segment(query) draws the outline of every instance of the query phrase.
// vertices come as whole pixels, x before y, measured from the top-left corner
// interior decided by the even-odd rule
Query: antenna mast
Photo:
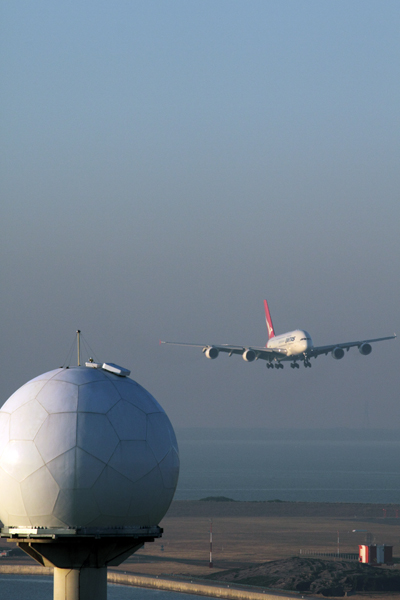
[[[77,330],[77,361],[79,367],[80,365],[80,336],[81,330]]]

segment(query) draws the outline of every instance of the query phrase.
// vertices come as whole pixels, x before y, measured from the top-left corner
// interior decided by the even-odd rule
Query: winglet
[[[266,320],[266,323],[268,331],[268,339],[275,337],[275,334],[273,325],[268,305],[267,300],[264,300],[264,304]]]

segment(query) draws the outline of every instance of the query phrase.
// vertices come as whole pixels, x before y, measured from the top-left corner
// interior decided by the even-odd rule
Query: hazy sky
[[[159,346],[159,339],[193,342],[265,345],[267,339],[262,300],[268,298],[277,333],[300,327],[309,331],[317,345],[399,333],[400,263],[400,3],[396,0],[275,0],[67,1],[1,1],[1,91],[1,402],[28,379],[64,364],[78,327],[100,361],[110,360],[131,369],[133,378],[146,387],[164,407],[175,426],[264,427],[400,427],[399,340],[376,344],[367,358],[352,349],[341,362],[320,356],[311,369],[268,371],[263,361],[248,364],[238,357],[207,360],[199,350]]]

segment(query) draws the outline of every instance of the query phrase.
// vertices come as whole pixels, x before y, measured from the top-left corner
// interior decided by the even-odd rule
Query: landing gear
[[[300,369],[298,368],[300,368],[298,363],[297,362],[293,362],[290,364],[291,368],[295,369],[294,368]]]
[[[304,362],[304,366],[307,367],[311,368],[312,366],[311,362],[309,360],[305,360]]]
[[[266,366],[269,370],[270,368],[283,369],[284,367],[284,365],[279,362],[273,362],[275,363],[269,362],[268,363],[267,361]]]

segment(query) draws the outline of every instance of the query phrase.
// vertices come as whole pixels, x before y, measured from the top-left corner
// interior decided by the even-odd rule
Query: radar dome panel
[[[120,400],[120,396],[114,385],[110,382],[106,380],[92,382],[79,386],[79,412],[106,413]]]
[[[59,487],[50,473],[47,467],[43,466],[27,478],[21,484],[21,488],[24,504],[28,515],[32,518],[36,516],[51,516],[59,493]],[[37,490],[35,494],[32,494],[32,489]],[[32,522],[32,526],[36,526],[38,523]]]
[[[60,455],[51,461],[47,462],[47,466],[53,478],[54,478],[60,489],[71,489],[75,488],[76,470],[77,472],[76,461],[76,448],[72,448],[72,449]]]
[[[108,413],[108,417],[120,440],[146,440],[146,431],[147,427],[146,416],[144,412],[130,403],[124,400],[120,400]]]
[[[94,495],[95,499],[103,514],[106,516],[127,517],[131,498],[134,493],[135,489],[134,483],[124,476],[119,473],[108,465],[104,470],[99,478],[93,486]]]
[[[179,469],[179,458],[174,448],[172,448],[160,464],[163,480],[164,484],[167,489],[171,489],[175,490],[178,481]]]
[[[171,448],[171,439],[169,431],[170,427],[170,423],[168,418],[164,412],[162,413],[155,413],[148,415],[147,430],[147,440],[155,455],[157,462],[161,462]]]
[[[76,446],[76,429],[77,413],[62,413],[50,414],[40,429],[34,441],[40,453],[46,462],[48,462],[65,452]],[[0,463],[1,466],[1,458]]]
[[[106,463],[96,458],[90,454],[79,448],[76,448],[76,487],[82,490],[87,488],[91,488],[106,466]]]
[[[10,423],[11,415],[0,411],[0,457],[5,447],[9,441],[9,435]]]
[[[70,382],[75,384],[80,385],[106,379],[105,375],[100,371],[95,370],[86,368],[78,367],[72,367],[65,369],[60,369],[55,373],[54,378],[55,380],[60,381]]]
[[[6,519],[8,518],[8,514],[12,514],[18,517],[27,517],[27,513],[23,501],[20,483],[18,482],[4,471],[0,469],[0,503],[2,512],[1,517],[2,522],[5,523],[5,518],[3,514],[7,515]],[[21,521],[21,525],[27,525],[27,520]]]
[[[64,524],[64,526],[77,527],[82,523],[86,523],[87,526],[91,525],[92,521],[101,515],[100,510],[96,503],[93,491],[90,488],[85,490],[60,491],[53,512],[54,517]]]
[[[27,477],[44,465],[43,460],[36,447],[33,441],[11,440],[7,445],[1,457],[1,463],[4,470],[7,473],[17,481],[21,482]]]
[[[45,382],[49,380],[56,376],[56,375],[61,372],[65,370],[61,368],[58,368],[51,371],[47,372],[46,372],[32,379],[23,386],[22,387],[24,388],[29,384],[36,382],[42,381],[44,385]],[[21,389],[23,388],[18,388]]]
[[[120,394],[123,399],[133,404],[147,414],[154,412],[164,412],[159,404],[149,392],[132,380],[127,378],[124,378],[114,383]]]
[[[106,415],[89,413],[78,413],[78,426],[77,443],[78,447],[84,450],[89,454],[99,459],[104,462],[108,462],[119,442],[119,438]]]
[[[16,410],[12,414],[10,417],[10,436],[12,439],[33,440],[46,419],[48,415],[47,411],[41,406],[37,400],[33,399]]]
[[[2,408],[3,412],[12,413],[17,409],[27,403],[31,400],[35,398],[42,388],[46,385],[47,381],[45,380],[40,380],[36,381],[29,382],[17,390],[7,401]]]
[[[78,386],[72,383],[54,380],[54,379],[46,383],[46,384],[37,395],[37,399],[48,413],[71,412],[76,412],[78,400]]]
[[[157,461],[151,449],[146,441],[138,440],[121,440],[109,462],[110,466],[129,479],[134,482],[140,479],[150,472],[153,468],[157,466]]]
[[[155,488],[163,489],[163,485],[162,474],[157,465],[154,469],[135,484],[136,495],[132,498],[129,510],[130,515],[135,516],[146,513],[153,513],[157,502],[157,497],[151,492]]]

